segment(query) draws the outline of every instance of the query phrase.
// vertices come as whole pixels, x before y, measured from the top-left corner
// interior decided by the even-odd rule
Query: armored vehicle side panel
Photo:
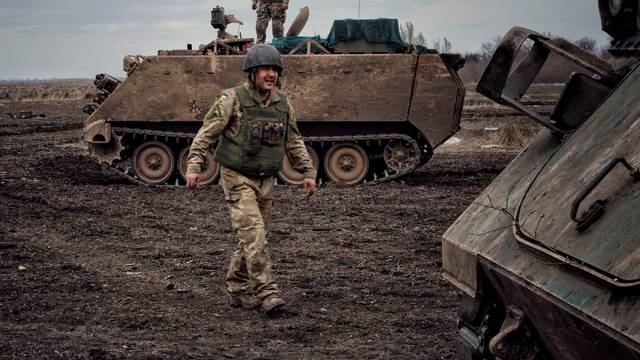
[[[347,119],[351,122],[404,122],[408,120],[430,138],[432,143],[438,144],[459,128],[459,109],[463,96],[455,77],[451,74],[438,55],[371,54],[366,55],[284,56],[285,72],[282,80],[284,89],[294,106],[299,122],[343,122]],[[247,81],[245,74],[240,71],[244,56],[162,56],[158,57],[147,57],[135,72],[109,97],[107,105],[101,106],[87,119],[87,124],[101,119],[110,122],[144,121],[149,122],[174,121],[201,121],[221,91]]]

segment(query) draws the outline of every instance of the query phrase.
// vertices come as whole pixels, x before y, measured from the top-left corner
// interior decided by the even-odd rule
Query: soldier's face
[[[260,90],[269,91],[273,89],[276,85],[279,76],[278,69],[274,67],[261,67],[257,69],[256,76],[256,87]]]

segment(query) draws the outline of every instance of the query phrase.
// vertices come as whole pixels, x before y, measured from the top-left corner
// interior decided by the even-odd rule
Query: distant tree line
[[[493,55],[500,43],[502,38],[501,36],[496,36],[490,41],[482,43],[478,52],[467,52],[465,55],[465,59],[473,61],[488,61]],[[604,46],[598,47],[597,41],[594,38],[584,37],[574,42],[575,45],[586,51],[598,56],[606,58],[609,56],[607,50],[608,46]],[[531,40],[524,43],[522,50],[526,53],[531,49],[533,43]],[[548,32],[541,35],[551,39],[557,38],[559,37]]]
[[[464,82],[477,82],[480,78],[490,59],[501,42],[502,36],[497,36],[489,41],[482,43],[477,51],[464,53],[466,64],[460,73]],[[536,80],[540,82],[561,83],[567,81],[566,77],[574,71],[584,71],[576,65],[555,55],[551,55],[547,63]],[[407,22],[400,26],[401,35],[404,41],[411,44],[420,45],[434,49],[441,53],[448,53],[452,52],[452,43],[446,37],[432,40],[430,45],[422,32],[416,32],[415,28],[412,22]],[[574,42],[575,45],[588,52],[605,59],[609,57],[606,45],[600,47],[595,39],[588,37],[584,37]],[[528,41],[523,44],[519,57],[523,59],[533,46],[533,41]],[[558,38],[554,34],[547,32],[541,35],[551,39]]]

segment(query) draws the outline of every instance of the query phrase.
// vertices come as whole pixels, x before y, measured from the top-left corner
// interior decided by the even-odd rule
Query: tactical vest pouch
[[[255,120],[250,123],[247,130],[246,135],[246,139],[244,143],[245,147],[244,148],[247,154],[252,155],[256,155],[260,150],[264,135],[265,128],[263,124],[260,120]]]
[[[281,140],[284,135],[284,123],[269,123],[264,126],[262,139],[262,143],[269,146],[277,146],[281,144]]]

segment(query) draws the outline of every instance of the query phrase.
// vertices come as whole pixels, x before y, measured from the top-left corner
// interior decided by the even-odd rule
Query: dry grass
[[[518,147],[522,146],[526,144],[526,139],[523,133],[521,128],[521,124],[518,120],[514,119],[508,119],[505,125],[502,129],[498,138],[497,143],[504,146],[514,147]]]
[[[0,100],[14,101],[51,100],[87,100],[91,98],[96,91],[90,80],[61,80],[59,81],[44,81],[41,83],[0,83]]]

